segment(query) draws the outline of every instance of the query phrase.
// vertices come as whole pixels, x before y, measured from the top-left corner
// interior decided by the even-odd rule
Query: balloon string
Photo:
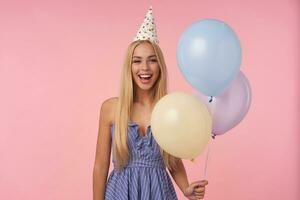
[[[207,151],[205,164],[204,173],[204,179],[206,179],[207,175],[207,169],[209,158],[210,150],[211,142],[209,142]],[[216,135],[213,133],[212,134],[212,137],[214,140]]]
[[[210,150],[211,140],[208,145],[208,147],[207,151],[205,164],[204,173],[204,179],[206,179],[207,175],[207,167],[209,159]],[[212,137],[214,140],[216,135],[213,133],[212,134]]]
[[[209,155],[210,145],[210,143],[209,143],[207,151],[205,164],[204,173],[204,179],[206,179],[207,175],[207,168]]]

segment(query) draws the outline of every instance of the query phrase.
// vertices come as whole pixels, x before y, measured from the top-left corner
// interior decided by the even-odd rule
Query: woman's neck
[[[152,105],[154,101],[154,97],[153,92],[155,91],[151,90],[144,90],[138,89],[136,92],[133,102],[142,105],[148,106],[152,106]]]

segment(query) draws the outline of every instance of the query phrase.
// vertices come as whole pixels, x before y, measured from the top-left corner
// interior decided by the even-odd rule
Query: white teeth
[[[143,78],[147,78],[151,77],[151,75],[139,75]]]
[[[151,75],[138,75],[143,78],[147,78],[151,77]]]

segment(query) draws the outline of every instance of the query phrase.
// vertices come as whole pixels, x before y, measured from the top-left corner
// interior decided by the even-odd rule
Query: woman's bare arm
[[[98,136],[96,150],[95,160],[93,172],[93,200],[104,200],[104,196],[106,187],[106,183],[109,169],[110,161],[111,147],[111,143],[110,128],[113,110],[114,99],[110,98],[102,103],[100,111],[99,120]]]
[[[208,181],[206,180],[202,180],[196,181],[190,184],[189,184],[185,168],[183,164],[181,158],[178,162],[178,169],[175,171],[170,171],[171,174],[174,180],[178,186],[181,190],[185,197],[186,197],[191,200],[202,199],[204,198],[205,191],[205,187],[208,183]]]
[[[189,185],[189,184],[186,171],[181,159],[179,159],[178,162],[178,167],[176,171],[169,171],[173,178],[176,183],[180,189],[183,193],[184,194],[185,194],[185,190]]]

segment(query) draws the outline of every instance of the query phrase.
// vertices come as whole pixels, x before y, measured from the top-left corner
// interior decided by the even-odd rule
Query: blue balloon
[[[183,33],[178,43],[176,55],[178,64],[181,72],[185,78],[194,88],[208,96],[216,96],[229,85],[230,82],[236,77],[240,70],[242,52],[241,51],[241,46],[238,38],[234,31],[226,24],[221,21],[213,19],[204,19],[206,20],[201,20],[194,23]]]

